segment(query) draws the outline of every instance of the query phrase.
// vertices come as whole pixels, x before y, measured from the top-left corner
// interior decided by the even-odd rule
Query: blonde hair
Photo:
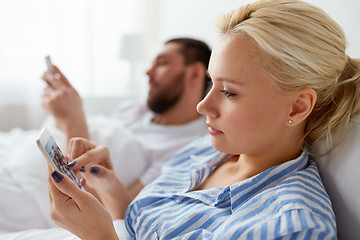
[[[308,118],[304,140],[305,145],[310,145],[319,139],[326,138],[329,146],[329,152],[342,141],[351,116],[360,111],[360,59],[350,59],[345,53],[346,43],[344,34],[340,26],[335,22],[322,10],[305,2],[298,0],[262,0],[245,5],[219,18],[218,26],[222,34],[231,34],[240,37],[244,33],[254,39],[263,51],[266,58],[264,67],[267,74],[274,79],[274,85],[277,89],[290,92],[308,87],[314,89],[317,94],[317,101],[313,110]],[[336,132],[333,138],[330,134]]]

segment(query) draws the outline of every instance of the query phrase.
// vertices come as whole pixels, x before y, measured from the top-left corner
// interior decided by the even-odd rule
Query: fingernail
[[[74,161],[70,163],[66,166],[70,167],[70,168],[75,166],[76,164],[76,162]]]
[[[51,176],[58,184],[61,180],[62,182],[63,176],[64,175],[61,175],[58,171],[54,171],[51,175]]]
[[[100,173],[99,172],[99,168],[95,166],[91,168],[91,173],[96,174]]]
[[[81,173],[82,172],[85,172],[85,170],[84,166],[79,169]]]

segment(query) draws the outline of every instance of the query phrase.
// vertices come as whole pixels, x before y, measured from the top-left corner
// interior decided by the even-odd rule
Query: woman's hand
[[[51,218],[59,225],[73,233],[82,239],[118,239],[112,223],[112,220],[110,215],[97,199],[90,194],[78,188],[78,186],[69,178],[56,171],[51,174],[49,178],[49,193],[51,212]]]
[[[99,146],[92,142],[86,139],[82,138],[72,138],[69,143],[68,156],[70,161],[72,161],[68,166],[76,173],[81,172],[82,177],[84,177],[86,181],[87,186],[101,191],[105,191],[109,188],[113,187],[116,180],[116,177],[113,171],[113,166],[110,158],[110,154],[108,148],[104,146]]]
[[[70,140],[69,147],[69,154],[70,160],[74,160],[68,165],[76,174],[80,170],[81,176],[86,180],[82,182],[87,190],[97,197],[110,212],[113,219],[123,219],[126,210],[132,199],[132,198],[128,190],[115,175],[108,148],[104,146],[98,146],[87,139],[79,138],[74,138]]]

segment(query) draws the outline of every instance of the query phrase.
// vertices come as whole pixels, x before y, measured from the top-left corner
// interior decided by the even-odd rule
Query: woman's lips
[[[218,130],[214,128],[209,124],[207,124],[208,128],[208,130],[209,134],[213,136],[221,134],[223,134],[223,132]]]

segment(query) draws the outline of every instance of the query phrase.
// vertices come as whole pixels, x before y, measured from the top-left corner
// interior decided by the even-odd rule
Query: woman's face
[[[212,143],[217,150],[227,153],[239,155],[240,154],[256,155],[269,153],[282,137],[286,136],[285,131],[287,127],[288,116],[291,111],[291,95],[286,95],[275,90],[272,85],[272,80],[264,74],[260,60],[257,56],[259,51],[253,40],[248,37],[236,37],[226,34],[218,37],[212,52],[208,71],[213,83],[213,87],[203,101],[199,103],[197,109],[202,114],[207,115],[208,130],[212,137]]]

